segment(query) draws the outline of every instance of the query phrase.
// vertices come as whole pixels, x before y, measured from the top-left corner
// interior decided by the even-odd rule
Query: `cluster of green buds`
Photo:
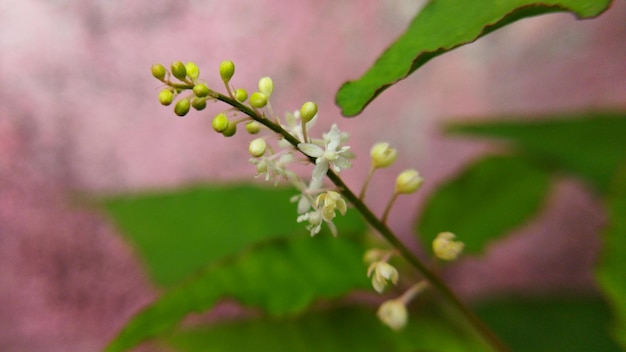
[[[230,86],[236,70],[233,61],[223,61],[219,66],[219,76],[225,88],[224,94],[210,88],[205,81],[200,79],[200,70],[194,62],[172,62],[169,71],[161,64],[152,65],[152,75],[166,86],[159,91],[158,100],[164,106],[174,105],[174,113],[178,116],[186,116],[192,108],[200,112],[206,108],[208,100],[224,102],[231,107],[214,115],[211,128],[226,137],[235,135],[239,124],[245,124],[245,130],[254,137],[248,147],[250,161],[256,168],[257,176],[273,182],[286,181],[292,184],[300,193],[291,199],[297,203],[297,222],[307,222],[306,228],[312,236],[320,232],[322,224],[326,224],[333,235],[337,236],[337,230],[333,222],[337,214],[345,215],[349,205],[343,195],[349,194],[354,203],[362,204],[370,180],[375,171],[392,165],[397,160],[397,150],[385,142],[376,143],[370,150],[371,166],[358,198],[343,186],[336,188],[324,187],[324,181],[330,173],[337,179],[340,172],[351,167],[354,156],[347,144],[348,134],[340,131],[337,125],[333,124],[328,132],[322,134],[320,138],[312,138],[310,131],[318,118],[318,106],[313,102],[305,102],[295,111],[286,113],[282,119],[275,113],[271,105],[274,83],[270,77],[262,77],[258,82],[258,89],[250,94],[244,89]],[[375,249],[367,252],[364,258],[368,265],[367,275],[371,278],[373,289],[382,294],[389,285],[397,285],[400,272],[388,262],[396,252]],[[416,295],[428,286],[425,282],[418,282],[400,297],[383,303],[378,312],[379,318],[392,329],[401,329],[406,323],[408,318],[406,306]],[[392,196],[380,220],[384,226],[392,206],[399,195],[415,193],[425,181],[415,169],[408,169],[398,174]],[[449,261],[457,258],[463,249],[463,243],[454,240],[454,235],[444,231],[433,243],[433,251],[436,257]],[[291,164],[303,158],[314,165],[310,179],[305,179],[290,169]]]

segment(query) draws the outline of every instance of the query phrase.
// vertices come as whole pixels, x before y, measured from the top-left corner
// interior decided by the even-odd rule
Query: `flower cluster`
[[[298,202],[297,211],[297,222],[307,222],[306,227],[312,237],[321,231],[322,224],[326,223],[333,235],[337,236],[337,229],[333,222],[337,212],[345,216],[347,209],[347,204],[340,192],[324,188],[324,180],[329,170],[337,173],[352,166],[350,159],[354,157],[346,143],[349,135],[340,131],[337,125],[333,124],[329,131],[318,138],[310,138],[310,130],[317,120],[318,110],[317,105],[312,102],[305,102],[298,111],[285,114],[284,121],[275,114],[270,101],[274,88],[273,80],[269,77],[262,77],[258,83],[258,90],[250,94],[244,89],[232,87],[230,83],[235,73],[235,65],[230,61],[224,61],[220,64],[219,73],[227,94],[221,94],[211,88],[199,78],[199,69],[193,62],[183,63],[178,61],[171,64],[169,72],[163,65],[157,64],[152,66],[152,75],[166,85],[158,94],[161,105],[168,106],[177,98],[174,108],[175,115],[184,116],[193,108],[199,111],[205,109],[207,100],[218,100],[225,101],[233,107],[216,115],[212,122],[213,129],[227,137],[235,135],[237,131],[237,126],[243,123],[247,132],[251,134],[257,134],[264,131],[265,135],[253,139],[249,145],[250,161],[256,168],[257,176],[277,184],[282,181],[290,182],[301,193],[292,199]],[[306,181],[289,168],[298,160],[298,155],[315,164],[310,181]],[[270,141],[275,141],[274,146],[270,145]],[[173,82],[172,77],[178,80]]]
[[[338,213],[345,216],[348,206],[344,195],[350,196],[354,204],[363,207],[363,201],[370,180],[376,170],[391,166],[397,158],[397,150],[385,142],[376,143],[370,151],[371,167],[357,200],[350,190],[328,188],[323,185],[329,173],[337,174],[351,167],[354,156],[347,143],[348,135],[333,124],[328,132],[322,134],[320,138],[312,138],[310,133],[318,118],[318,106],[312,102],[305,102],[297,111],[285,113],[283,120],[275,113],[270,100],[274,90],[274,85],[271,77],[263,77],[258,82],[258,90],[250,94],[244,89],[231,86],[236,66],[230,61],[223,61],[219,67],[219,74],[225,89],[225,95],[217,92],[200,79],[200,71],[195,63],[172,62],[169,71],[161,64],[152,65],[152,75],[166,86],[158,94],[158,101],[166,107],[174,103],[174,113],[179,116],[186,116],[192,108],[198,111],[205,109],[208,101],[223,101],[232,107],[215,115],[212,121],[212,128],[226,137],[236,135],[239,124],[244,124],[247,132],[255,137],[249,144],[250,163],[256,167],[256,176],[275,184],[284,181],[291,183],[300,193],[291,199],[297,203],[297,223],[303,222],[311,236],[318,234],[325,223],[333,235],[338,236],[334,221]],[[399,272],[389,261],[395,251],[373,249],[366,253],[365,260],[368,265],[367,274],[375,291],[382,294],[389,285],[398,285]],[[406,325],[408,318],[406,305],[420,292],[429,286],[425,281],[419,281],[398,298],[385,301],[378,310],[378,315],[382,322],[395,330],[400,330]],[[415,170],[410,168],[398,174],[391,198],[378,222],[384,226],[391,208],[398,195],[413,193],[420,189],[425,179]],[[438,258],[448,261],[456,259],[463,250],[463,243],[455,240],[455,236],[448,231],[439,234],[432,244],[434,254]],[[314,165],[310,179],[304,179],[291,169],[292,165],[302,159]]]

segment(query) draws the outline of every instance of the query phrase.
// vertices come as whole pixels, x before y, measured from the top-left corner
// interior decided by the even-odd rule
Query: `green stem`
[[[427,282],[464,315],[467,320],[490,345],[494,350],[504,352],[509,350],[504,344],[482,321],[443,281],[440,277],[423,264],[421,260],[406,247],[384,222],[373,214],[360,198],[355,195],[335,172],[329,169],[327,176],[340,191],[343,196],[358,210],[369,224],[374,228],[421,274]],[[284,130],[281,126],[266,119],[249,107],[227,96],[212,91],[211,96],[232,106],[279,134],[295,147],[302,142]],[[316,159],[305,155],[313,164]]]

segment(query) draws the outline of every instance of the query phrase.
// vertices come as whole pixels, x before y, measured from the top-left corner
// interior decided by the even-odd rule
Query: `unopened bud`
[[[267,98],[271,97],[274,87],[272,79],[269,77],[264,77],[259,80],[258,85],[259,91],[264,94]]]
[[[265,139],[261,138],[257,138],[250,142],[249,149],[249,153],[254,157],[259,157],[263,155],[265,155],[264,154],[266,150],[266,143]]]
[[[371,152],[372,166],[375,168],[383,168],[391,165],[396,160],[397,156],[397,149],[390,147],[389,143],[381,142],[382,143],[377,143],[372,147]]]
[[[184,64],[180,61],[176,61],[172,63],[171,68],[171,72],[173,76],[180,80],[185,80],[187,75],[187,71]]]
[[[213,129],[217,132],[222,133],[227,129],[229,123],[229,119],[227,117],[224,113],[219,113],[214,117],[212,121],[212,125]]]
[[[394,300],[389,300],[383,303],[377,311],[377,315],[382,322],[389,327],[394,330],[399,330],[403,329],[406,325],[408,320],[408,313],[405,305],[403,301],[399,299],[392,299]]]
[[[189,112],[191,105],[190,100],[187,98],[178,101],[175,106],[174,109],[175,114],[179,116],[184,116]]]
[[[166,71],[167,72],[164,66],[160,64],[154,64],[156,65],[152,65],[152,75],[159,80],[163,81],[166,75]]]
[[[248,97],[248,93],[247,92],[245,89],[235,89],[234,95],[235,95],[236,100],[240,102],[244,102],[246,101]]]
[[[267,96],[260,92],[254,92],[250,97],[249,102],[252,107],[257,108],[262,108],[266,106],[267,104]]]
[[[167,88],[160,91],[158,97],[159,101],[162,105],[167,106],[171,104],[173,100],[173,93],[169,88],[168,90]]]
[[[230,137],[236,134],[237,126],[238,125],[234,122],[229,120],[227,128],[221,133],[226,137]]]
[[[315,116],[317,114],[318,108],[316,104],[312,102],[305,102],[302,106],[300,110],[300,119],[306,123],[312,120]]]
[[[205,83],[201,83],[194,85],[193,90],[194,94],[198,97],[206,97],[209,95],[210,91],[208,87]]]
[[[206,99],[195,97],[194,96],[191,100],[191,105],[195,110],[200,111],[206,108]]]
[[[234,74],[235,70],[235,66],[233,62],[231,61],[221,61],[219,69],[220,75],[222,79],[226,83],[230,81],[230,80]]]
[[[248,133],[252,134],[256,134],[259,133],[262,125],[259,122],[255,121],[251,121],[245,125],[245,127]]]
[[[399,174],[396,180],[395,191],[396,193],[400,193],[409,194],[415,192],[420,188],[424,181],[417,171],[413,169],[409,169],[411,170],[406,170]]]
[[[199,69],[197,65],[193,62],[188,62],[185,64],[186,72],[187,76],[193,81],[195,81],[199,76]]]

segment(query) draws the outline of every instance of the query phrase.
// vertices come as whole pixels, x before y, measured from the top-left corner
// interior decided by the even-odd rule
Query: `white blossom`
[[[341,132],[334,123],[330,131],[324,135],[324,149],[315,143],[302,143],[298,144],[298,147],[303,153],[316,159],[316,165],[313,171],[313,179],[322,179],[326,174],[332,165],[334,171],[339,172],[343,169],[351,167],[351,162],[347,159],[353,155],[347,151],[351,148],[348,146],[340,146],[342,138]]]

